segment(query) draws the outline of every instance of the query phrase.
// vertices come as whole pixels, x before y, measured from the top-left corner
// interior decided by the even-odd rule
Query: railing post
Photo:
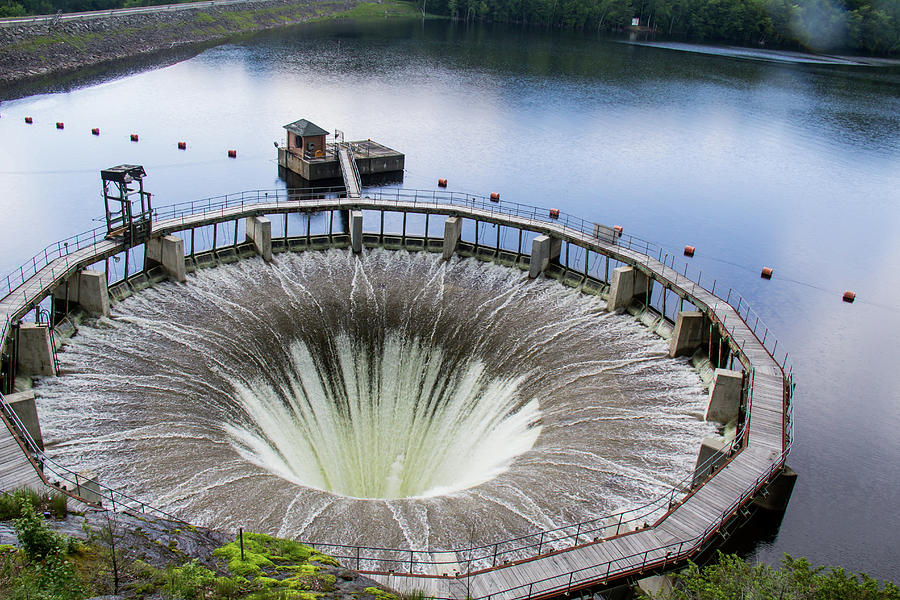
[[[543,530],[540,535],[539,542],[539,546],[537,554],[540,555],[541,553],[542,546],[544,534]]]

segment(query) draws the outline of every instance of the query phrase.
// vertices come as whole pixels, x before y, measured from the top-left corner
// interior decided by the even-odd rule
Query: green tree
[[[890,582],[880,583],[864,574],[856,575],[839,568],[832,568],[825,572],[825,567],[814,567],[805,559],[796,559],[786,554],[779,569],[763,564],[751,565],[737,556],[720,553],[715,563],[701,567],[691,562],[684,572],[676,576],[680,584],[670,595],[662,597],[672,600],[743,600],[751,598],[758,600],[900,600],[900,588]]]

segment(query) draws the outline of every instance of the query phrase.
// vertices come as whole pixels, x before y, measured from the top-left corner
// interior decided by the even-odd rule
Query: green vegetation
[[[86,596],[73,564],[67,557],[77,550],[78,545],[73,539],[59,535],[49,529],[43,517],[35,512],[33,505],[27,498],[20,498],[20,515],[13,521],[16,534],[22,545],[21,551],[9,546],[0,547],[0,598],[38,600],[80,600]]]
[[[107,512],[105,525],[99,531],[92,528],[85,521],[82,528],[88,538],[83,542],[55,533],[41,514],[35,512],[31,497],[23,493],[17,497],[18,505],[13,523],[21,548],[8,545],[0,545],[0,600],[81,600],[92,596],[111,593],[137,599],[152,596],[169,600],[322,600],[326,597],[339,597],[336,572],[345,582],[356,577],[350,572],[341,570],[334,559],[298,542],[249,532],[243,535],[244,554],[242,559],[239,539],[212,550],[212,556],[221,560],[203,564],[196,558],[190,559],[174,548],[179,545],[174,538],[167,544],[157,539],[150,539],[142,527],[135,527],[130,533],[131,537],[172,550],[177,564],[154,566],[138,558],[145,552],[122,548],[125,533],[115,514]],[[359,584],[355,597],[367,600],[370,593],[377,600],[399,600],[377,588],[362,590]],[[178,533],[187,534],[182,529],[167,530],[166,536]],[[195,528],[185,527],[192,534]]]
[[[359,4],[350,10],[335,16],[343,18],[346,17],[361,20],[390,17],[422,17],[421,11],[416,7],[414,3],[394,0],[388,0],[384,2],[366,2]]]
[[[766,45],[800,47],[820,51],[848,50],[888,55],[900,53],[900,3],[896,0],[418,0],[428,11],[461,19],[491,21],[602,31],[617,31],[630,27],[633,18],[638,18],[641,27],[668,35],[699,41],[722,41],[750,45]]]
[[[676,576],[679,584],[671,595],[656,596],[657,600],[843,600],[900,600],[900,588],[888,581],[882,584],[864,574],[856,575],[837,568],[812,567],[806,559],[795,559],[786,554],[779,569],[763,564],[751,565],[737,556],[720,553],[715,563],[701,568],[692,562],[684,572]]]
[[[367,587],[364,591],[375,596],[376,600],[400,600],[396,595],[374,587]]]
[[[16,519],[23,516],[23,502],[29,504],[33,512],[48,512],[55,518],[60,519],[65,517],[67,513],[67,499],[65,495],[60,493],[41,494],[29,488],[25,488],[10,492],[0,493],[0,521]]]

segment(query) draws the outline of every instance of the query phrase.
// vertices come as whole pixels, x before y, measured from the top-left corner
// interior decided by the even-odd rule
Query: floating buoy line
[[[0,174],[28,175],[41,174],[58,174],[88,172],[94,172],[94,169],[82,169],[78,170],[26,171],[0,171]],[[812,283],[781,277],[780,279],[787,282],[801,285],[830,294],[836,292]],[[844,303],[854,303],[856,299],[856,292],[847,289],[841,296]],[[748,270],[753,270],[748,266],[712,257],[706,257],[711,260]],[[770,267],[763,267],[760,276],[764,280],[772,280],[774,270]],[[694,245],[684,245],[683,255],[687,258],[693,258],[696,250]],[[173,166],[196,166],[206,164],[211,164],[219,161],[205,161],[179,165],[157,165],[158,167]],[[897,308],[873,302],[864,302],[863,303],[879,307],[897,313]],[[497,192],[491,192],[489,196],[491,202],[499,203],[501,195]],[[554,208],[549,210],[549,218],[558,219],[560,214],[559,209]],[[448,185],[448,180],[440,177],[437,181],[437,186],[445,189]],[[237,149],[227,149],[227,158],[237,159]],[[177,150],[186,150],[188,144],[184,141],[177,141]],[[34,124],[34,117],[25,115],[24,122],[29,125]],[[55,123],[56,129],[64,131],[65,125],[63,120]],[[621,235],[623,231],[623,226],[617,225],[613,227],[617,235]],[[95,127],[90,130],[93,136],[100,136],[100,128]],[[129,138],[133,142],[139,142],[139,134],[132,133]]]

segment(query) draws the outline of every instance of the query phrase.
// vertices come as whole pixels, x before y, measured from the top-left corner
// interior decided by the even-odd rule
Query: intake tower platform
[[[404,154],[371,140],[344,142],[343,132],[335,130],[335,142],[326,142],[327,131],[304,119],[283,126],[287,132],[286,145],[278,147],[278,165],[310,181],[343,178],[340,160],[340,148],[345,145],[351,153],[360,176],[404,171],[405,162]]]

